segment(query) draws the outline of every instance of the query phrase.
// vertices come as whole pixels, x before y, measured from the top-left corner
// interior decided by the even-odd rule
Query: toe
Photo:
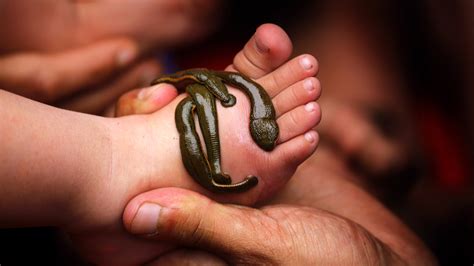
[[[244,74],[254,79],[259,78],[269,73],[282,64],[288,59],[292,52],[292,43],[285,31],[279,27],[273,24],[265,24],[260,26],[252,37],[243,48],[235,57],[231,68]]]
[[[315,150],[319,142],[319,136],[317,132],[312,129],[304,134],[298,136],[294,138],[289,141],[279,145],[275,151],[275,160],[282,163],[285,167],[291,168],[295,168],[308,158]]]
[[[293,109],[298,106],[306,104],[310,102],[318,99],[321,93],[321,88],[319,80],[314,77],[310,77],[298,82],[294,84],[288,88],[284,90],[276,96],[272,100],[278,117],[287,112]]]
[[[315,102],[311,102],[303,106],[300,106],[286,113],[277,119],[280,131],[278,143],[282,143],[287,141],[309,130],[314,127],[319,123],[321,116],[321,111],[319,105]]]
[[[150,87],[140,89],[136,89],[128,92],[120,97],[116,105],[115,116],[121,116],[137,114],[147,114],[152,113],[160,109],[166,105],[170,102],[177,96],[177,92],[175,88],[171,85],[163,83]]]
[[[309,157],[315,150],[319,142],[319,135],[315,130],[311,130],[303,134],[299,135],[296,137],[278,146],[275,150],[275,160],[281,162],[287,166],[292,166],[296,167]]]
[[[272,162],[278,165],[278,174],[284,176],[292,176],[295,171],[296,171],[297,167],[313,154],[317,147],[319,142],[319,136],[316,131],[312,130],[298,136],[288,141],[277,146],[272,153]],[[289,179],[275,178],[278,176],[272,175],[265,181],[268,185],[261,193],[258,201],[266,199],[275,194]]]
[[[271,97],[273,97],[288,87],[301,80],[312,76],[316,75],[318,70],[318,63],[316,59],[310,55],[306,54],[297,57],[284,64],[272,72],[258,80],[258,81],[266,90]]]

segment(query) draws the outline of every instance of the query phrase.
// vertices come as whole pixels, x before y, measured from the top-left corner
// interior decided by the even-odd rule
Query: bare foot
[[[286,64],[282,65],[291,53],[291,43],[285,32],[280,28],[271,24],[265,24],[258,28],[256,33],[241,52],[237,54],[232,65],[226,69],[231,71],[242,70],[242,72],[254,78],[261,78],[257,81],[262,83],[272,97],[276,108],[279,123],[282,128],[279,140],[280,145],[296,136],[309,130],[312,123],[319,120],[319,106],[312,101],[320,95],[319,81],[311,76],[315,74],[317,69],[315,60],[310,56],[304,55],[294,59]],[[224,143],[222,147],[224,170],[229,172],[225,164],[230,164],[239,171],[233,171],[236,175],[230,175],[239,180],[252,173],[246,171],[243,163],[225,158],[253,158],[261,152],[248,137],[248,100],[240,94],[240,99],[237,106],[227,109],[223,109],[219,107],[220,137],[223,142],[236,143],[240,146],[247,146],[251,148],[244,150],[233,147],[226,149]],[[118,103],[117,114],[121,115],[145,113],[150,113],[165,106],[176,93],[170,85],[159,85],[148,89],[136,90],[124,95]],[[274,176],[271,180],[280,180],[281,182],[271,181],[269,186],[264,189],[265,193],[258,192],[263,199],[283,185],[287,178],[281,178]],[[238,118],[227,125],[224,116],[227,111]],[[183,95],[170,106],[164,107],[162,111],[168,110],[168,117],[170,111],[174,111],[176,103],[180,101]],[[238,129],[230,130],[227,128],[235,128],[235,120],[247,131],[240,133]],[[176,186],[172,181],[165,178],[160,182],[167,182],[165,186]],[[309,132],[305,138],[311,138],[315,136],[313,132]],[[283,149],[279,148],[279,153],[288,153]],[[254,203],[255,198],[250,199],[246,194],[247,199]],[[192,184],[185,183],[188,188],[192,188]],[[282,168],[278,173],[287,173]],[[308,104],[304,108],[298,105]],[[229,195],[223,196],[229,201]],[[255,174],[262,171],[255,169]],[[302,145],[296,140],[295,144]],[[161,121],[167,121],[164,117]],[[267,153],[264,158],[268,157]]]
[[[274,104],[280,132],[276,148],[271,152],[265,152],[254,143],[249,131],[250,104],[248,99],[241,91],[231,88],[230,92],[237,97],[237,104],[229,109],[217,104],[222,158],[222,169],[232,177],[235,184],[249,175],[255,175],[261,178],[257,187],[243,194],[212,195],[220,200],[253,205],[259,198],[265,198],[284,185],[294,172],[297,166],[307,158],[315,149],[318,139],[316,132],[310,130],[320,121],[320,107],[313,101],[319,94],[312,79],[304,80],[316,74],[316,60],[311,56],[303,54],[257,80],[268,92]],[[199,186],[187,173],[182,162],[175,121],[176,106],[187,96],[183,94],[157,112],[147,116],[123,117],[113,130],[119,133],[116,140],[120,143],[137,136],[142,136],[131,150],[129,146],[123,151],[117,151],[116,161],[122,165],[134,165],[134,169],[124,169],[123,175],[127,183],[131,176],[136,176],[137,169],[143,168],[143,175],[136,178],[146,181],[147,186],[136,191],[142,191],[159,187],[182,187],[198,191],[210,195],[208,191]],[[134,150],[140,151],[136,157],[137,161],[133,159]],[[128,187],[132,188],[137,181],[133,179]],[[309,93],[308,88],[315,92]],[[125,155],[122,159],[121,154]]]
[[[210,196],[221,201],[250,205],[269,197],[282,187],[293,174],[298,166],[314,152],[319,140],[317,133],[312,130],[320,121],[321,114],[319,105],[313,101],[320,96],[320,84],[314,77],[318,68],[316,60],[311,55],[302,55],[285,62],[291,53],[291,43],[286,34],[279,28],[273,25],[263,25],[245,47],[236,57],[229,70],[236,69],[252,76],[265,88],[271,97],[276,111],[280,133],[276,148],[271,152],[265,152],[258,147],[251,138],[249,130],[249,100],[241,92],[231,88],[230,92],[236,96],[237,104],[230,108],[223,108],[217,103],[222,156],[222,169],[233,177],[233,182],[237,182],[250,174],[260,177],[258,186],[244,193],[236,194],[214,194],[201,187],[187,173],[182,162],[174,116],[176,106],[186,95],[180,95],[153,114],[128,116],[112,120],[111,131],[117,133],[113,135],[112,144],[115,148],[110,180],[102,180],[94,184],[93,190],[101,191],[103,197],[102,201],[96,199],[92,202],[104,202],[102,206],[91,206],[85,211],[89,217],[98,217],[102,222],[116,219],[116,213],[122,211],[128,200],[142,192],[162,187],[178,187],[191,189]],[[115,256],[120,263],[145,262],[171,248],[170,244],[153,242],[134,238],[124,233],[120,226],[109,226],[109,233],[100,227],[94,231],[80,225],[71,229],[79,233],[74,236],[80,247],[93,260],[106,257]],[[162,84],[145,90],[140,98],[135,91],[136,98],[149,104],[156,103],[155,107],[161,107],[174,92],[169,85]],[[124,221],[146,222],[153,209],[146,204],[129,207],[124,215]],[[126,196],[119,199],[108,198],[108,195],[118,195],[111,192],[112,187],[123,191]],[[134,217],[126,217],[139,209],[139,214]],[[251,65],[259,66],[260,71],[250,68]],[[257,42],[267,49],[257,49]],[[93,238],[83,231],[92,232]],[[164,97],[157,101],[160,95]],[[131,143],[127,147],[124,143]],[[134,232],[138,234],[148,232]]]

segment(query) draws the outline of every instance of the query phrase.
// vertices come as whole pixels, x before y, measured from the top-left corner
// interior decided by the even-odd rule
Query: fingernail
[[[255,36],[255,46],[257,51],[261,53],[268,53],[269,49],[266,45],[264,45],[260,39]]]
[[[160,214],[162,208],[160,205],[153,203],[143,203],[139,208],[132,222],[131,228],[131,232],[135,234],[157,234],[157,225]]]
[[[304,85],[304,87],[307,91],[311,91],[314,90],[314,86],[312,80],[310,79],[306,79],[304,82],[303,87]]]
[[[309,103],[305,105],[305,110],[309,112],[311,112],[315,110],[316,108],[316,103],[312,102]]]
[[[305,134],[304,136],[305,138],[308,142],[313,143],[316,139],[316,133],[314,131],[310,131],[306,133]]]
[[[313,66],[313,65],[310,59],[306,57],[304,57],[300,59],[300,63],[302,67],[306,70],[310,70]]]
[[[158,84],[154,86],[142,89],[141,89],[137,95],[137,99],[142,101],[147,99],[154,94],[155,91],[160,88],[162,84]]]
[[[117,58],[116,58],[118,66],[125,66],[132,62],[135,58],[137,54],[137,53],[136,49],[132,48],[129,48],[131,47],[120,50],[117,54]]]

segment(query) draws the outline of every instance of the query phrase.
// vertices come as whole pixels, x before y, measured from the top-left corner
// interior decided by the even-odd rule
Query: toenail
[[[266,45],[262,43],[262,41],[257,37],[255,37],[255,46],[257,51],[261,53],[268,53],[269,49]]]
[[[143,203],[139,208],[132,222],[131,227],[131,232],[135,234],[139,234],[148,235],[157,233],[157,227],[162,207],[160,205],[153,203]]]
[[[308,57],[303,57],[300,61],[301,66],[306,70],[310,70],[313,66],[312,62],[311,61]]]
[[[305,110],[309,112],[313,112],[316,108],[316,103],[312,102],[309,103],[305,105]]]
[[[310,131],[304,134],[306,135],[304,135],[305,139],[309,142],[312,143],[314,142],[316,138],[315,133],[314,131]]]
[[[308,91],[311,91],[315,89],[313,88],[315,88],[311,79],[307,79],[304,81],[304,85],[303,83],[304,88]]]
[[[156,91],[162,87],[163,87],[163,84],[158,84],[151,87],[145,88],[140,90],[137,96],[137,99],[143,101],[149,99]]]

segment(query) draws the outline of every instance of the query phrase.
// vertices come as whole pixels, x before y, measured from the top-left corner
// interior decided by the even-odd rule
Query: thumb
[[[264,228],[270,218],[258,210],[240,206],[219,204],[195,192],[177,188],[161,188],[139,195],[128,204],[124,212],[124,225],[131,233],[161,240],[172,241],[182,245],[208,250],[214,253],[226,255],[226,260],[233,260],[233,256],[237,256],[241,259],[247,256],[258,257],[268,252],[261,232],[267,232],[269,228]],[[250,254],[242,254],[248,250]]]
[[[130,64],[138,55],[137,45],[128,39],[119,38],[97,42],[86,46],[56,53],[23,53],[10,55],[0,58],[0,85],[2,88],[33,99],[48,102],[54,101],[62,97],[73,93],[92,84],[96,84],[106,79],[112,74]]]

